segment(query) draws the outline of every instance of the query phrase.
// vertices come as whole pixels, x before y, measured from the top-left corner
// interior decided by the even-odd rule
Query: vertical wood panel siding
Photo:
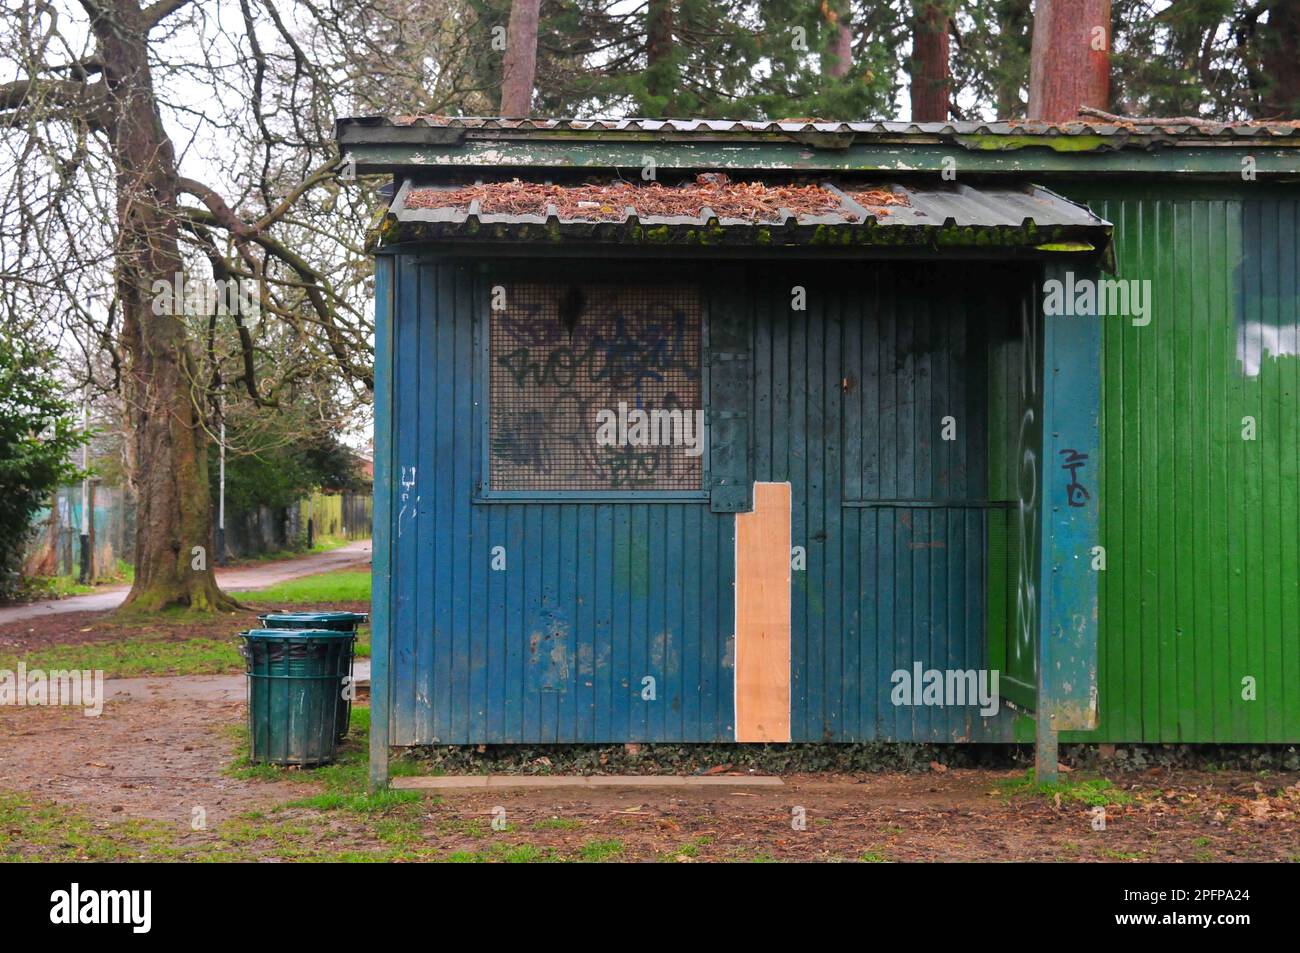
[[[393,579],[393,743],[727,741],[733,738],[734,516],[698,502],[475,502],[484,381],[477,361],[485,302],[473,266],[403,255],[396,269]],[[807,550],[807,570],[792,574],[792,735],[796,741],[909,740],[1008,737],[1007,718],[988,725],[968,708],[897,708],[889,702],[895,668],[986,668],[985,646],[988,351],[992,327],[1006,325],[1007,302],[968,291],[974,274],[953,269],[939,282],[931,266],[855,267],[850,285],[839,270],[753,268],[733,285],[752,332],[750,459],[754,480],[793,483],[793,541]],[[791,312],[791,285],[808,287],[808,311]],[[941,417],[955,417],[958,440],[940,440]],[[506,571],[489,569],[494,546],[506,547]],[[657,700],[642,700],[643,677],[655,678]]]
[[[1300,739],[1300,361],[1296,353],[1300,312],[1297,198],[1260,182],[1216,189],[1107,187],[1072,190],[1116,226],[1119,276],[1152,282],[1152,323],[1138,328],[1122,317],[1104,320],[1102,537],[1108,566],[1101,584],[1100,729],[1072,739],[1162,742],[1295,742]],[[1257,701],[1242,699],[1242,678],[1256,678]],[[1242,440],[1244,416],[1257,419],[1257,440]]]
[[[394,459],[392,631],[393,743],[580,742],[655,740],[725,741],[732,739],[733,516],[709,513],[707,503],[474,503],[482,387],[476,385],[477,321],[484,308],[472,266],[418,261],[403,254],[396,271]],[[505,546],[507,570],[490,570],[492,547]],[[656,679],[656,701],[642,700],[642,677]]]
[[[807,548],[807,571],[793,573],[792,735],[795,741],[988,740],[1011,737],[1011,714],[985,721],[973,707],[894,706],[890,675],[919,663],[928,670],[987,668],[985,645],[988,470],[989,348],[1011,328],[1022,272],[931,266],[854,264],[850,285],[840,269],[754,268],[749,277],[755,303],[753,466],[756,480],[793,483],[793,544]],[[789,307],[794,284],[807,288],[808,310],[798,313]],[[955,418],[957,440],[941,440],[942,418]],[[1006,282],[1007,295],[987,293],[996,281]]]

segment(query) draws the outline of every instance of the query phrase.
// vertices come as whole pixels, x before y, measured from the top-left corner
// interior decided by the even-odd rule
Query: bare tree
[[[353,182],[331,146],[335,112],[434,112],[489,101],[490,84],[479,81],[488,55],[472,37],[478,23],[468,3],[423,0],[335,0],[326,8],[298,0],[239,0],[210,4],[130,0],[24,0],[0,25],[0,60],[13,70],[0,84],[0,316],[6,324],[62,337],[71,370],[119,399],[132,436],[126,464],[138,497],[135,583],[126,606],[144,611],[179,605],[208,610],[233,604],[217,588],[206,553],[213,529],[206,457],[219,412],[236,400],[271,414],[305,398],[338,416],[368,403],[373,382],[368,252],[365,235],[377,182]],[[196,278],[227,293],[219,307],[189,300]]]
[[[114,302],[127,361],[125,380],[135,422],[136,459],[149,462],[140,472],[135,584],[127,601],[146,609],[181,603],[204,610],[229,606],[205,561],[211,529],[202,428],[188,388],[195,367],[182,323],[169,308],[154,308],[155,282],[169,289],[184,271],[178,236],[181,219],[180,193],[198,188],[179,176],[175,149],[163,126],[156,99],[148,45],[151,34],[184,3],[165,0],[146,8],[134,0],[82,0],[92,43],[87,55],[56,59],[72,45],[61,29],[59,12],[46,3],[27,8],[23,31],[41,38],[41,59],[29,58],[25,73],[0,87],[0,114],[6,127],[28,130],[54,122],[71,124],[107,150],[114,180]]]

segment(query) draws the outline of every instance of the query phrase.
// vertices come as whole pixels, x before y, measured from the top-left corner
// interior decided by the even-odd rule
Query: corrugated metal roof
[[[840,121],[813,119],[794,119],[767,121],[686,119],[507,119],[496,117],[450,117],[438,115],[407,115],[394,117],[356,117],[339,120],[339,128],[355,127],[428,128],[515,133],[544,132],[571,132],[578,133],[623,132],[685,134],[696,136],[773,134],[874,135],[931,137],[988,136],[1095,136],[1142,140],[1149,138],[1203,140],[1222,140],[1300,137],[1300,121],[1199,122],[1139,121],[1116,123],[1085,121],[1054,123],[1027,120],[943,122],[916,122],[876,120]]]
[[[1109,224],[1084,208],[1040,187],[975,187],[959,182],[922,186],[892,182],[840,180],[808,186],[762,183],[731,183],[720,188],[697,190],[691,183],[678,187],[617,182],[538,186],[516,180],[492,182],[469,188],[458,186],[415,186],[408,178],[398,192],[390,210],[399,222],[507,224],[619,224],[703,226],[713,223],[725,228],[751,228],[764,225],[833,226],[871,225],[881,227],[945,228],[1052,227],[1106,228]],[[766,187],[766,194],[782,196],[782,186],[799,196],[803,208],[797,212],[787,207],[729,208],[730,214],[720,214],[707,204],[708,196],[755,186]],[[654,212],[667,205],[679,206],[672,215]],[[815,191],[824,201],[808,201],[807,191]],[[695,205],[693,214],[679,207]]]

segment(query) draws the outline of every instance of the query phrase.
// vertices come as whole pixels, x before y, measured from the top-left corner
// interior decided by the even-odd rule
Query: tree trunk
[[[183,323],[174,313],[154,313],[154,282],[173,284],[183,269],[178,242],[177,172],[174,148],[164,130],[153,89],[146,44],[147,29],[135,0],[117,0],[108,14],[93,21],[110,95],[110,139],[116,173],[117,237],[115,281],[122,321],[122,335],[129,365],[125,381],[132,414],[136,458],[137,520],[134,582],[123,609],[145,613],[179,605],[196,610],[228,609],[238,605],[218,589],[208,556],[212,526],[206,462],[206,445],[196,404],[191,395],[194,365]]]
[[[950,90],[948,12],[945,0],[916,0],[914,19],[913,50],[910,67],[911,118],[916,122],[942,122],[948,119]]]
[[[1262,27],[1261,52],[1263,71],[1269,81],[1261,103],[1261,118],[1300,119],[1300,4],[1293,2],[1278,2],[1270,6],[1268,23]]]
[[[59,540],[59,518],[58,495],[56,490],[50,497],[50,513],[45,521],[44,542],[33,546],[22,569],[22,574],[27,577],[57,576],[57,555]]]
[[[853,31],[849,29],[849,25],[840,18],[835,22],[835,39],[831,39],[831,45],[827,50],[826,74],[830,77],[837,79],[844,79],[853,65]]]
[[[1107,111],[1109,104],[1109,54],[1111,27],[1111,0],[1037,0],[1034,17],[1031,55],[1028,118],[1051,122],[1076,121],[1081,105]]]
[[[524,118],[530,115],[535,82],[540,0],[513,0],[507,29],[507,47],[503,63],[500,112],[503,117]]]

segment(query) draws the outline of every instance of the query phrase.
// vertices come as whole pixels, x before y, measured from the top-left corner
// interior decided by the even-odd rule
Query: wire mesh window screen
[[[519,283],[504,286],[505,296],[490,311],[489,485],[495,491],[698,491],[703,487],[703,411],[701,399],[701,309],[697,290],[687,286],[635,286]]]

